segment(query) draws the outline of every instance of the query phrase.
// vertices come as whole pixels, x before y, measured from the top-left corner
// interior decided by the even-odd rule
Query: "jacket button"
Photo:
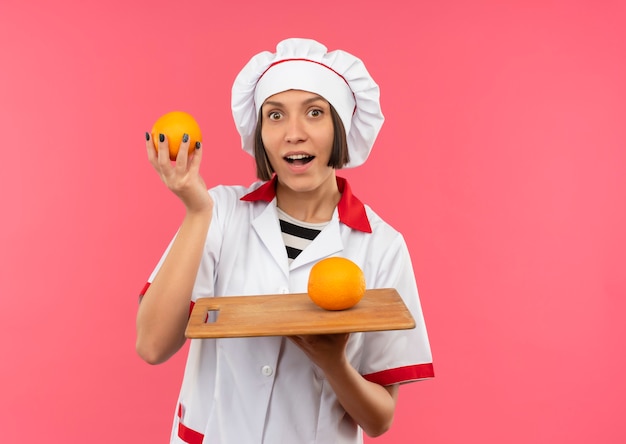
[[[273,373],[273,368],[268,365],[266,365],[262,367],[261,372],[264,376],[271,376]]]
[[[289,289],[286,287],[280,287],[279,292],[281,294],[285,294],[289,293]]]

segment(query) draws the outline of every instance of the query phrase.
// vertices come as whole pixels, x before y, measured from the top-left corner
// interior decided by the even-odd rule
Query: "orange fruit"
[[[343,310],[352,307],[358,303],[364,295],[366,283],[363,272],[358,265],[348,259],[340,257],[330,257],[317,262],[310,270],[308,284],[308,295],[315,304],[324,309],[329,310]]]
[[[165,114],[156,121],[151,131],[152,139],[157,152],[159,148],[159,134],[163,134],[167,137],[170,157],[173,162],[176,159],[184,133],[189,135],[189,146],[188,153],[191,154],[195,148],[196,141],[201,142],[202,137],[199,125],[191,115],[185,112],[179,111],[173,111]]]

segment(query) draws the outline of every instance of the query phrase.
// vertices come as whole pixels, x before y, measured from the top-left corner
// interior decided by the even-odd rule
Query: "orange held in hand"
[[[183,136],[186,133],[189,137],[189,146],[188,153],[191,154],[195,148],[196,142],[201,142],[202,137],[199,125],[191,115],[185,112],[179,111],[174,111],[161,116],[155,123],[152,129],[151,134],[154,145],[158,152],[159,146],[159,134],[164,134],[167,138],[168,142],[170,159],[175,162]]]
[[[342,310],[347,309],[355,305],[360,301],[364,294],[366,285],[363,272],[358,265],[348,259],[340,257],[331,257],[322,260],[315,264],[310,271],[308,283],[308,294],[312,301],[320,307],[327,310]]]

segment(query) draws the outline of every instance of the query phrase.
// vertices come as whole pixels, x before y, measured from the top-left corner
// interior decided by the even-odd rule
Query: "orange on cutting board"
[[[343,310],[354,306],[361,300],[364,294],[366,284],[363,272],[358,265],[348,259],[340,257],[330,257],[317,262],[312,268],[309,275],[308,286],[308,295],[315,304],[324,309],[329,310]]]
[[[195,148],[196,141],[201,142],[202,138],[200,127],[194,118],[188,113],[181,111],[173,111],[165,114],[156,121],[151,131],[152,139],[157,152],[159,148],[159,134],[164,134],[168,141],[170,160],[175,161],[177,156],[184,133],[189,135],[189,146],[188,153],[191,154]]]

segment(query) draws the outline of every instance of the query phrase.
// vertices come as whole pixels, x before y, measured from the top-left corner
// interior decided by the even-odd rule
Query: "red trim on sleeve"
[[[149,287],[151,283],[149,282],[147,282],[142,289],[139,294],[138,299],[138,303],[141,303],[142,300]]]
[[[188,444],[203,444],[204,435],[186,426],[182,422],[182,404],[179,404],[178,411],[178,415],[179,419],[178,424],[178,437]]]
[[[151,284],[150,282],[147,282],[142,289],[139,294],[139,299],[141,302],[141,300],[147,291]]]
[[[362,376],[369,381],[384,386],[414,381],[434,377],[434,369],[432,363],[427,363],[390,369]]]
[[[139,295],[139,301],[140,303],[142,299],[147,291],[147,290],[151,284],[150,282],[149,282],[145,284],[142,290]],[[195,304],[195,302],[191,300],[190,305],[189,312],[189,316],[191,316],[192,311]]]

